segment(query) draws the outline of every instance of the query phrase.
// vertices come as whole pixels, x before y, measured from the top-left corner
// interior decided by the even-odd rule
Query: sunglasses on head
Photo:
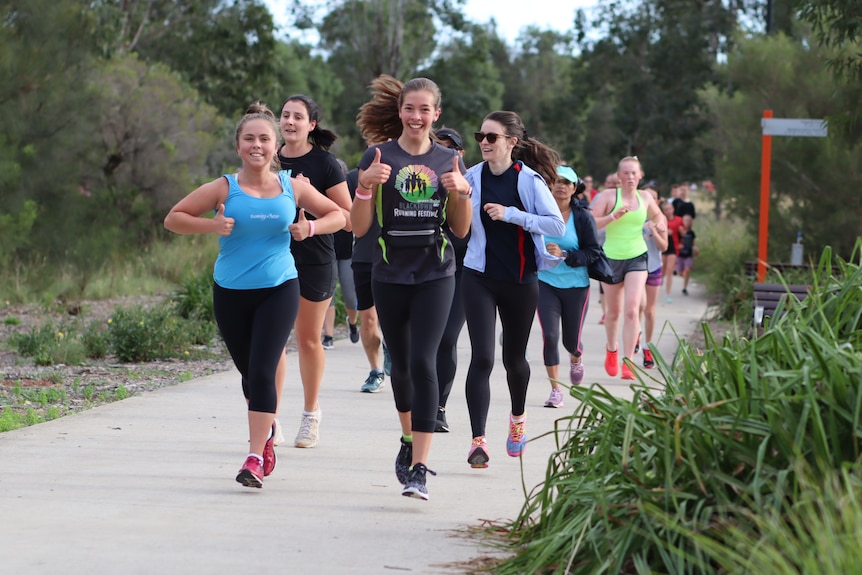
[[[498,138],[505,138],[508,136],[494,133],[475,132],[474,135],[475,140],[479,143],[486,139],[490,144],[494,144]]]

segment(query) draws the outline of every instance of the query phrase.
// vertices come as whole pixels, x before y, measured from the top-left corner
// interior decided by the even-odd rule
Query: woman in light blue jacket
[[[494,361],[496,317],[499,312],[503,331],[503,362],[506,370],[511,403],[506,453],[514,458],[521,455],[526,441],[525,424],[525,406],[530,370],[525,354],[538,300],[538,270],[551,268],[560,261],[547,252],[542,235],[561,236],[565,230],[565,222],[546,182],[554,180],[560,159],[555,151],[535,139],[529,138],[520,117],[515,112],[499,111],[487,115],[475,137],[481,148],[483,161],[469,169],[465,177],[472,187],[473,216],[462,281],[462,293],[472,351],[472,357],[466,380],[466,392],[473,438],[467,461],[475,468],[487,467],[489,455],[485,434],[485,427],[490,401],[490,376]]]

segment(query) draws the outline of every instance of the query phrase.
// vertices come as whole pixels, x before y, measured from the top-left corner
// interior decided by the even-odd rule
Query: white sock
[[[303,410],[303,415],[308,416],[316,416],[320,414],[320,409],[318,409],[318,410],[311,412]]]
[[[248,457],[253,457],[257,459],[261,464],[263,463],[263,459],[260,455],[253,453],[249,453]]]

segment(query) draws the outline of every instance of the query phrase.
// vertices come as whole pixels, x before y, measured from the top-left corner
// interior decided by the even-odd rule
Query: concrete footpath
[[[287,443],[277,448],[278,465],[261,490],[244,488],[233,480],[248,451],[246,416],[237,373],[229,372],[190,381],[37,426],[0,434],[0,573],[53,574],[297,574],[462,573],[455,564],[494,552],[467,535],[468,528],[517,517],[524,499],[523,481],[529,490],[543,479],[549,454],[555,449],[551,436],[529,442],[521,461],[505,454],[509,403],[505,374],[499,355],[492,376],[492,401],[488,420],[489,468],[472,470],[466,462],[471,436],[464,394],[464,379],[469,359],[469,340],[465,326],[459,345],[459,367],[448,410],[451,432],[435,434],[429,465],[438,475],[428,477],[430,501],[401,497],[393,463],[399,448],[399,427],[389,384],[378,395],[358,392],[369,370],[361,345],[340,339],[328,353],[320,401],[323,412],[320,446],[305,450],[292,447],[301,411],[301,391],[295,354],[291,354],[281,418]],[[658,302],[657,345],[665,357],[671,358],[677,342],[673,330],[683,337],[692,333],[707,308],[700,286],[692,285],[688,298],[675,290],[674,303]],[[528,351],[532,372],[528,401],[527,435],[533,438],[553,429],[555,418],[571,413],[575,402],[569,397],[561,410],[542,407],[550,391],[542,361],[541,334],[536,320]],[[586,384],[599,383],[621,396],[630,395],[628,382],[608,377],[603,370],[604,327],[598,324],[601,312],[595,288],[584,331]]]

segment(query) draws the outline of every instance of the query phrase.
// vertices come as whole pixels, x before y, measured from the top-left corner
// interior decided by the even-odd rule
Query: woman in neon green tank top
[[[606,230],[604,249],[614,271],[614,283],[604,285],[607,308],[605,323],[607,339],[605,367],[607,374],[614,377],[620,372],[618,340],[620,329],[620,321],[624,315],[622,334],[624,359],[631,361],[640,327],[639,312],[640,302],[644,295],[644,289],[647,273],[647,248],[641,231],[646,220],[653,221],[658,229],[666,229],[666,219],[650,194],[642,194],[636,188],[643,174],[638,157],[624,157],[618,165],[619,188],[604,190],[595,200],[593,210],[597,228]],[[625,361],[621,369],[623,379],[636,379],[630,367]]]

